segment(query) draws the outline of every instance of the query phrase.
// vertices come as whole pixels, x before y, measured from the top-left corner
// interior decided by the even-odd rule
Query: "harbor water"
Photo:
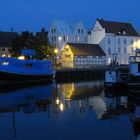
[[[140,122],[134,121],[132,120],[132,116],[134,112],[137,105],[126,93],[121,93],[121,91],[116,91],[119,93],[105,93],[104,88],[104,84],[103,80],[94,80],[86,81],[82,80],[82,81],[55,83],[55,82],[47,84],[31,87],[27,87],[8,90],[0,92],[0,140],[104,140],[102,139],[111,140],[133,140],[137,137],[140,132]]]

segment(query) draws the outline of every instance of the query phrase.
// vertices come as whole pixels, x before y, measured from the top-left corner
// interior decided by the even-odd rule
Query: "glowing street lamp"
[[[54,64],[58,63],[57,62],[57,56],[58,52],[59,52],[57,48],[55,48],[54,51]]]

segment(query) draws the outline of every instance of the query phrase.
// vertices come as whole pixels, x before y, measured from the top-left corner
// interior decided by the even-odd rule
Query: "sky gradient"
[[[118,21],[131,22],[138,30],[140,33],[140,0],[87,0],[0,0],[0,31],[10,31],[11,27],[15,29],[13,30],[19,32],[26,30],[32,31],[34,32],[38,31],[43,27],[44,27],[48,30],[51,23],[53,19],[59,20],[63,20],[67,22],[71,22],[79,20],[81,21],[85,24],[87,28],[92,28],[94,25],[96,18],[102,18],[108,20]]]

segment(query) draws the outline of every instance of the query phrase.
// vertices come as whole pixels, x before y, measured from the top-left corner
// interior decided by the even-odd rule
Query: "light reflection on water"
[[[89,139],[100,140],[104,139],[111,140],[131,140],[135,139],[135,135],[139,134],[140,125],[134,123],[130,120],[130,116],[134,111],[134,107],[128,100],[127,96],[122,94],[121,96],[109,94],[104,93],[103,81],[81,81],[81,82],[49,84],[47,85],[32,87],[10,91],[5,93],[1,92],[0,95],[0,139],[5,140],[10,140],[14,139],[19,140],[46,140],[44,139],[51,140],[84,140]]]

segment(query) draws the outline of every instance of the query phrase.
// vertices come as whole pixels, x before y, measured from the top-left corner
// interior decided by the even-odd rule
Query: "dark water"
[[[131,114],[133,114],[135,110],[136,104],[130,100],[128,100],[128,96],[120,91],[118,93],[112,94],[104,93],[103,81],[81,81],[81,82],[57,84],[51,84],[26,88],[22,89],[15,89],[12,91],[0,92],[0,140],[104,140],[134,140],[140,131],[140,126],[139,121],[134,123],[131,118]]]

